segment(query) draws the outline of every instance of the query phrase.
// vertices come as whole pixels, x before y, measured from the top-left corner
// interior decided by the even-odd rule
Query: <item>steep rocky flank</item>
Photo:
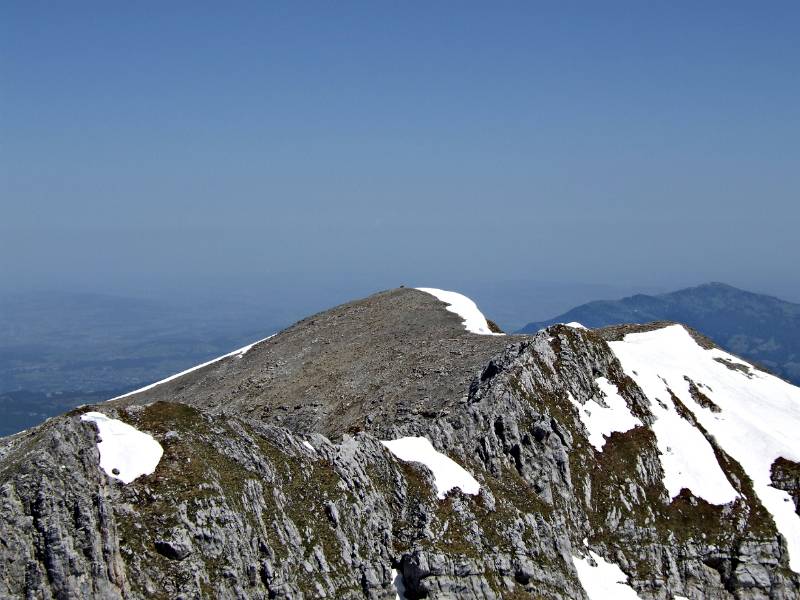
[[[622,583],[641,598],[799,598],[800,579],[791,569],[787,544],[745,470],[711,435],[706,436],[734,499],[714,505],[685,488],[673,497],[664,485],[671,467],[655,436],[665,419],[657,403],[672,401],[681,421],[707,434],[698,403],[676,389],[673,399],[649,398],[625,369],[610,345],[626,336],[624,331],[588,331],[558,325],[532,336],[478,336],[465,331],[460,318],[432,296],[412,289],[392,290],[312,317],[249,349],[142,392],[72,412],[0,442],[0,598],[400,598],[599,598],[582,573],[615,564],[625,575]],[[153,436],[165,451],[153,473],[123,484],[100,468],[96,424],[80,419],[88,411],[100,411]],[[453,488],[440,500],[432,471],[418,463],[400,461],[380,441],[420,435],[472,474],[481,487],[474,496]],[[598,445],[591,419],[618,403],[634,425],[610,432]],[[772,469],[776,487],[797,494],[797,457],[787,456]],[[693,388],[727,409],[724,403],[695,376]],[[744,381],[754,373],[730,369]]]

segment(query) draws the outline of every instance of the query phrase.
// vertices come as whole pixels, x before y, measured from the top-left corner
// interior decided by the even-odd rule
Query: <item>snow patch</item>
[[[589,556],[584,558],[572,557],[573,563],[577,571],[580,583],[590,600],[638,600],[639,596],[633,588],[626,583],[628,578],[622,570],[616,565],[607,561],[592,551],[588,551]]]
[[[606,438],[613,432],[625,432],[643,423],[631,413],[626,402],[619,394],[617,387],[603,376],[595,380],[603,394],[607,407],[595,401],[590,401],[583,404],[578,403],[570,393],[569,400],[577,409],[581,420],[589,434],[589,441],[596,450],[602,451]]]
[[[800,573],[800,518],[794,511],[794,505],[787,493],[771,486],[770,467],[779,456],[800,463],[800,389],[776,377],[757,370],[747,363],[717,348],[709,349],[700,347],[681,325],[673,325],[658,330],[625,335],[624,340],[608,343],[627,374],[633,378],[650,400],[657,419],[653,429],[659,439],[659,448],[668,447],[671,452],[662,457],[667,488],[672,494],[682,485],[710,502],[719,503],[732,500],[736,493],[723,475],[708,443],[699,431],[678,415],[671,400],[670,390],[682,402],[722,449],[741,465],[753,482],[754,489],[765,508],[770,512],[779,531],[787,541],[791,570]],[[720,411],[715,411],[706,403],[698,403],[692,396],[687,376]],[[747,366],[747,372],[730,368],[716,359]]]
[[[206,362],[170,376],[166,378],[143,387],[110,399],[108,401],[120,399],[149,390],[155,387],[173,380],[192,372],[203,368],[227,358],[235,357],[240,359],[257,344],[269,340],[277,334],[273,334],[263,339]]]
[[[474,301],[460,293],[432,288],[415,288],[418,290],[432,295],[441,301],[447,304],[446,310],[454,313],[461,317],[464,323],[466,330],[472,333],[483,335],[503,335],[505,334],[492,332],[485,317],[478,308]]]
[[[100,455],[100,466],[108,476],[119,480],[126,484],[131,482],[140,476],[153,473],[159,463],[163,453],[163,448],[153,437],[119,420],[110,418],[99,412],[89,412],[81,415],[81,421],[95,423],[101,441],[97,445]]]
[[[302,443],[306,448],[313,452],[317,452],[316,451],[312,444],[306,440],[303,440]]]
[[[577,322],[573,321],[574,322],[565,323],[564,325],[571,328],[587,330],[588,328],[580,323],[581,322]]]
[[[402,576],[398,572],[397,570],[393,568],[390,576],[395,587],[396,593],[395,600],[406,600],[405,591],[405,587]]]
[[[683,488],[688,488],[696,495],[713,504],[721,505],[736,500],[738,494],[726,477],[718,462],[712,447],[702,432],[679,414],[670,396],[663,393],[659,396],[665,406],[657,402],[650,408],[656,417],[651,429],[655,433],[664,473],[663,481],[671,499],[677,496]]]
[[[475,495],[479,493],[480,486],[473,476],[457,463],[444,454],[437,451],[426,437],[405,437],[394,440],[380,441],[384,446],[398,458],[404,461],[421,463],[430,469],[433,474],[438,498],[443,499],[450,490],[457,487],[466,494]]]

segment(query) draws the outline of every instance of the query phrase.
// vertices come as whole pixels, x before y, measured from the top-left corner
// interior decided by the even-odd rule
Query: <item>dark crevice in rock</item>
[[[700,390],[698,385],[690,378],[688,376],[684,376],[684,380],[689,383],[689,392],[692,397],[699,405],[712,411],[713,412],[718,413],[722,411],[719,406]]]

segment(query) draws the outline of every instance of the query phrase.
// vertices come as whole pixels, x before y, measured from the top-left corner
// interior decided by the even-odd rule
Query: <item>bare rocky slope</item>
[[[608,344],[648,328],[583,330],[557,325],[531,336],[475,336],[437,298],[411,288],[385,292],[311,317],[248,350],[139,393],[73,411],[20,434],[0,439],[0,598],[602,598],[582,572],[614,564],[624,573],[623,585],[639,598],[799,598],[800,580],[791,567],[788,545],[746,471],[702,426],[701,410],[711,413],[716,396],[698,382],[691,398],[648,398]],[[665,453],[656,440],[657,403],[671,402],[675,413],[703,435],[734,492],[732,501],[714,505],[685,488],[673,497],[665,486]],[[154,472],[124,485],[100,468],[96,425],[80,419],[88,411],[100,411],[153,436],[165,451]],[[379,441],[421,435],[474,476],[481,488],[474,496],[453,488],[440,500],[431,470],[418,463],[400,461]],[[614,386],[636,426],[609,432],[598,450],[582,408],[611,406],[610,386]],[[796,456],[783,456],[772,465],[772,484],[798,502],[800,471]],[[729,361],[728,368],[743,380],[761,376],[754,368]]]

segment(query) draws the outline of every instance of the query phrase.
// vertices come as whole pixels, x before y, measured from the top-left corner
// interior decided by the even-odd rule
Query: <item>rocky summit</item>
[[[800,598],[800,389],[720,349],[687,327],[667,322],[589,330],[576,325],[555,325],[531,335],[499,335],[468,300],[436,291],[400,288],[347,304],[308,318],[270,338],[132,394],[69,412],[0,442],[0,598],[324,598],[781,599]]]

